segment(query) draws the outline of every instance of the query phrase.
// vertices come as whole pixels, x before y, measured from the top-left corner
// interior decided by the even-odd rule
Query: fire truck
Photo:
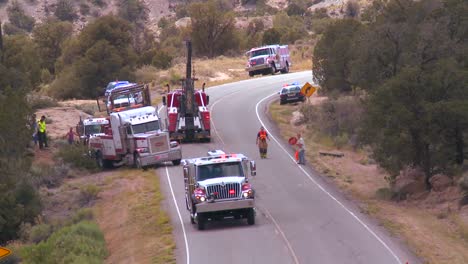
[[[161,122],[157,109],[151,105],[151,100],[149,94],[149,89],[147,85],[134,85],[130,86],[120,87],[109,92],[108,97],[98,99],[98,106],[100,111],[102,101],[107,111],[109,124],[105,126],[102,134],[98,134],[89,139],[89,147],[92,154],[95,158],[99,167],[106,168],[114,166],[131,165],[135,167],[144,169],[149,166],[165,162],[170,161],[175,165],[179,165],[182,157],[180,145],[175,141],[170,141],[169,134],[162,126],[165,122]],[[114,104],[117,100],[118,104]]]
[[[279,71],[282,73],[288,73],[290,68],[292,64],[290,58],[289,52],[288,45],[279,45],[270,45],[254,48],[253,48],[246,53],[248,60],[246,70],[251,77],[257,74],[274,74]]]
[[[171,91],[169,85],[167,85],[167,96],[163,98],[163,104],[166,106],[168,122],[168,130],[172,140],[183,141],[193,141],[197,140],[202,141],[210,141],[211,137],[210,128],[210,112],[208,108],[209,101],[209,97],[205,92],[205,84],[204,82],[201,90],[195,90],[194,85],[196,78],[192,78],[192,65],[191,58],[192,54],[191,41],[186,41],[187,49],[186,78],[181,80],[182,84],[182,88]]]
[[[87,145],[90,138],[100,134],[103,134],[104,130],[105,127],[109,125],[109,120],[106,118],[96,118],[90,117],[83,120],[82,120],[80,116],[80,122],[79,120],[77,127],[76,125],[76,130],[79,136],[81,142],[85,145]]]
[[[241,219],[246,218],[249,225],[255,225],[255,193],[247,175],[256,176],[256,166],[254,161],[248,159],[244,154],[227,154],[220,150],[208,151],[208,156],[183,160],[183,171],[185,187],[185,193],[186,207],[190,214],[191,223],[196,225],[199,230],[203,230],[207,221],[221,220],[227,218]]]

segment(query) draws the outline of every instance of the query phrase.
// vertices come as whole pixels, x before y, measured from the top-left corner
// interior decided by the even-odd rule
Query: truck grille
[[[219,184],[211,185],[207,186],[207,194],[213,194],[215,198],[215,200],[220,200],[224,199],[239,198],[241,195],[241,188],[239,183],[227,183],[223,184]]]
[[[258,58],[256,59],[252,59],[250,62],[251,65],[253,66],[257,65],[261,65],[264,64],[265,60],[264,62],[264,58]]]
[[[153,136],[149,139],[150,143],[150,152],[152,153],[156,153],[165,151],[169,150],[169,142],[166,134],[161,134]]]

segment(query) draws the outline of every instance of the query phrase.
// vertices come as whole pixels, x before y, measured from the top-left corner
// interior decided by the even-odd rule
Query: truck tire
[[[101,169],[107,169],[112,167],[112,162],[108,160],[103,159],[102,153],[99,151],[97,151],[95,155],[96,161],[97,166]]]
[[[172,160],[173,165],[176,166],[180,165],[181,161],[181,159],[176,159],[178,160]]]
[[[276,68],[274,64],[273,63],[270,69],[271,69],[271,75],[273,75],[277,72]]]
[[[283,70],[281,70],[281,73],[288,73],[289,71],[289,66],[287,62]]]
[[[205,228],[205,217],[200,214],[197,214],[197,229],[200,230],[204,230]]]
[[[249,208],[251,209],[248,209],[247,217],[247,221],[248,225],[254,225],[255,223],[255,212],[253,208]]]
[[[144,166],[142,164],[140,155],[136,154],[134,154],[134,167],[138,169],[142,169],[145,170],[148,169]]]
[[[254,76],[254,72],[252,71],[250,71],[249,74],[250,77],[253,77]]]

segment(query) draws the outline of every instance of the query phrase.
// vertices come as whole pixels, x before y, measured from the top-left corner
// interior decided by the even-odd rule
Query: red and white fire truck
[[[143,168],[160,163],[170,161],[175,165],[179,165],[182,157],[181,148],[176,141],[170,141],[168,132],[161,126],[165,123],[161,121],[157,109],[151,105],[148,86],[146,85],[133,85],[112,90],[104,100],[98,100],[98,105],[101,110],[100,102],[104,102],[108,115],[109,125],[105,126],[104,133],[95,135],[89,139],[89,147],[99,166],[103,168],[124,165],[132,165],[138,168]],[[114,100],[120,100],[118,109],[114,107]],[[121,102],[123,98],[129,98],[128,103],[124,104]]]
[[[182,80],[182,87],[183,88],[171,91],[169,85],[167,85],[168,90],[167,97],[163,97],[163,104],[166,105],[168,121],[168,129],[172,140],[185,141],[190,141],[199,140],[210,141],[211,136],[210,131],[210,113],[208,107],[209,101],[209,97],[205,92],[205,85],[204,83],[201,90],[195,90],[194,85],[195,78],[192,78],[191,59],[191,42],[187,40],[187,55],[186,78]]]
[[[282,73],[288,73],[290,68],[292,64],[290,58],[289,52],[288,45],[278,45],[276,44],[253,48],[246,53],[248,60],[246,70],[251,77],[257,74],[274,74],[279,71]]]

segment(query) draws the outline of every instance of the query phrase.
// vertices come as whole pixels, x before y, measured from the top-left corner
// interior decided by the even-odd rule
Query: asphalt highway
[[[283,84],[297,81],[301,83],[312,82],[312,73],[309,71],[256,78],[206,89],[209,96],[212,120],[212,142],[206,143],[182,144],[183,158],[203,156],[210,150],[220,149],[228,153],[242,153],[257,162],[257,176],[251,177],[250,181],[256,190],[256,224],[252,226],[247,225],[246,220],[228,220],[221,222],[208,223],[206,230],[200,231],[190,223],[190,218],[185,206],[182,166],[173,166],[169,163],[156,169],[165,199],[165,206],[170,215],[174,230],[177,263],[184,264],[230,263],[281,264],[356,264],[408,264],[422,263],[404,245],[398,238],[393,237],[366,215],[361,213],[355,202],[349,200],[334,186],[328,183],[309,165],[299,165],[295,163],[292,149],[279,136],[274,126],[265,115],[267,104],[278,98],[277,93]],[[261,125],[265,126],[271,137],[267,159],[261,159],[255,144],[256,135]]]

